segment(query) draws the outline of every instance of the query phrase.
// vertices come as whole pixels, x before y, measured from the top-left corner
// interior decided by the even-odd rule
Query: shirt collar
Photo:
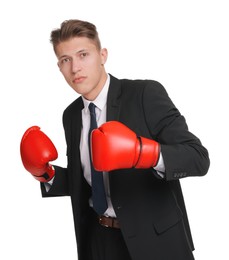
[[[104,85],[104,86],[99,94],[93,102],[97,108],[100,108],[98,109],[102,110],[106,104],[107,100],[107,96],[110,82],[110,76],[111,75],[107,74],[107,79]],[[82,96],[82,98],[84,105],[85,112],[87,112],[89,104],[93,101],[90,101],[86,99]]]

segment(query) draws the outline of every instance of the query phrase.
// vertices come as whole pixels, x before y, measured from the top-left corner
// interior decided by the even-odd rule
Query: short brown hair
[[[94,24],[85,21],[74,19],[70,19],[72,20],[65,20],[61,25],[59,29],[56,29],[51,32],[50,42],[52,43],[55,52],[58,44],[62,42],[70,39],[76,37],[86,37],[94,41],[96,45],[99,50],[101,49],[101,45],[96,27]]]

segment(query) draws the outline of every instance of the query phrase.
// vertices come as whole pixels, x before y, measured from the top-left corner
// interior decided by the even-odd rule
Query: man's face
[[[67,82],[76,92],[84,97],[89,100],[94,100],[104,86],[107,77],[104,66],[107,58],[107,50],[105,49],[98,50],[98,49],[93,41],[85,37],[74,37],[57,45],[56,49],[56,53],[58,60],[58,65],[62,74]]]

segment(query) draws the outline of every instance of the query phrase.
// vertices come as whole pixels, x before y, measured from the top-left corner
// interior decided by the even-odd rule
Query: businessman
[[[67,20],[62,23],[60,28],[51,31],[51,40],[58,62],[58,66],[66,81],[80,96],[66,108],[63,114],[63,122],[67,147],[67,168],[51,164],[57,157],[56,148],[48,136],[37,126],[30,127],[22,137],[21,146],[21,157],[25,167],[41,184],[42,197],[70,196],[72,204],[78,253],[78,260],[189,260],[194,259],[193,254],[194,246],[179,179],[188,177],[203,176],[207,173],[210,164],[207,150],[196,136],[189,131],[185,119],[173,103],[162,85],[158,82],[151,80],[137,80],[119,79],[106,72],[105,65],[108,53],[107,49],[102,48],[95,25],[86,21],[76,20]]]

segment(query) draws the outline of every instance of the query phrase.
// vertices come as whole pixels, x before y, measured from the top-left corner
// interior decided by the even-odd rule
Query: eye
[[[82,52],[81,54],[80,52],[80,57],[83,58],[84,58],[89,55],[88,54],[87,52]]]
[[[70,58],[65,58],[60,61],[62,64],[69,62],[70,62]]]

